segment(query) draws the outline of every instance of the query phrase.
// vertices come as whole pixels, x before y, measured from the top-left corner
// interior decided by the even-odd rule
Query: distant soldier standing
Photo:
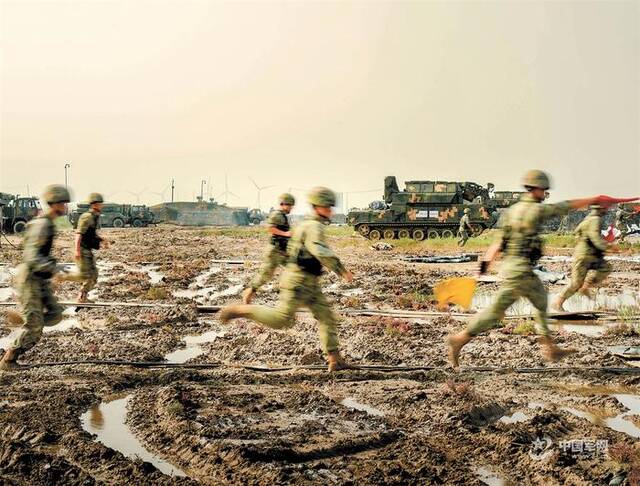
[[[466,243],[469,237],[469,233],[467,229],[473,234],[473,228],[470,223],[469,212],[470,212],[469,208],[465,208],[463,212],[463,216],[461,218],[459,223],[458,236],[459,240],[458,241],[458,246],[462,247],[466,245]]]
[[[100,215],[102,211],[104,200],[101,194],[97,193],[91,193],[88,199],[90,210],[82,214],[79,219],[76,232],[75,245],[75,257],[79,270],[79,275],[77,279],[83,282],[78,300],[79,303],[89,302],[88,294],[96,285],[98,278],[98,271],[93,250],[99,250],[102,243],[108,249],[109,242],[100,237],[97,233],[99,225]]]
[[[280,194],[279,201],[279,209],[272,211],[268,219],[268,230],[271,235],[271,243],[259,271],[251,281],[250,286],[243,291],[243,303],[250,304],[254,296],[258,289],[271,279],[277,267],[285,265],[287,260],[287,247],[291,234],[290,225],[288,217],[292,210],[295,204],[295,200],[294,196],[288,193]]]
[[[45,189],[43,199],[49,206],[49,210],[46,214],[31,221],[27,226],[24,238],[24,246],[23,261],[19,268],[16,281],[23,311],[23,327],[12,346],[6,351],[0,363],[0,369],[7,370],[17,368],[16,361],[18,357],[37,343],[41,337],[44,326],[52,326],[62,321],[62,308],[58,303],[51,289],[50,280],[56,271],[56,260],[50,255],[56,233],[54,223],[54,219],[67,213],[67,204],[70,200],[69,192],[64,186],[52,185]]]
[[[351,282],[353,277],[326,243],[325,226],[329,224],[336,198],[334,193],[327,188],[317,187],[312,190],[309,196],[309,201],[314,209],[312,215],[298,226],[294,231],[288,246],[288,262],[280,281],[280,298],[277,308],[253,305],[234,305],[224,308],[220,314],[220,322],[225,323],[236,318],[248,318],[274,329],[285,329],[293,327],[295,323],[295,311],[302,306],[308,307],[319,323],[320,340],[329,364],[328,371],[334,371],[348,367],[340,356],[337,332],[338,320],[322,292],[320,285],[320,278],[324,266],[343,277],[347,282]]]
[[[501,251],[505,254],[502,269],[503,283],[493,303],[474,317],[465,330],[448,338],[449,358],[453,366],[457,366],[460,351],[471,339],[481,333],[498,326],[506,311],[519,297],[526,297],[536,309],[537,332],[542,335],[541,342],[545,348],[544,355],[550,361],[556,361],[573,351],[558,348],[551,337],[547,323],[547,293],[542,283],[532,270],[542,254],[542,242],[539,235],[543,223],[551,217],[567,214],[571,209],[579,209],[600,200],[595,198],[567,201],[556,204],[541,204],[546,198],[546,191],[551,187],[547,174],[538,170],[531,170],[524,177],[524,187],[529,191],[503,215],[500,238],[487,250],[484,260],[480,262],[480,274],[485,273],[489,265]]]
[[[624,242],[625,238],[628,233],[627,221],[627,217],[633,213],[625,210],[620,204],[616,211],[615,216],[615,220],[614,224],[616,228],[620,231],[619,242]]]
[[[571,278],[571,282],[558,297],[554,304],[554,309],[564,312],[563,303],[578,291],[590,298],[589,289],[603,281],[611,271],[611,265],[603,258],[609,245],[602,237],[602,218],[607,211],[600,205],[592,205],[590,214],[577,226],[574,232],[578,240],[574,251],[574,258]]]

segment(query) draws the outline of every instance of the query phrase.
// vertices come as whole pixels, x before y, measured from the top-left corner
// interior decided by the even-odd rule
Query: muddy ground
[[[342,316],[340,334],[343,354],[353,363],[436,367],[431,370],[398,371],[350,370],[331,375],[312,366],[325,363],[318,344],[316,326],[309,314],[298,314],[296,327],[278,333],[242,320],[223,329],[212,314],[197,314],[194,302],[216,305],[239,301],[239,293],[259,264],[212,264],[213,259],[259,260],[267,240],[258,230],[156,228],[103,231],[115,244],[99,253],[102,278],[93,295],[96,300],[180,304],[175,308],[113,308],[68,310],[64,322],[44,334],[40,343],[21,358],[25,365],[73,360],[106,360],[219,364],[208,369],[135,367],[79,364],[32,367],[0,375],[0,481],[4,484],[124,484],[242,484],[382,484],[637,484],[640,479],[640,374],[603,372],[588,367],[632,367],[610,352],[609,347],[638,345],[635,312],[639,303],[640,263],[631,249],[612,263],[615,272],[600,291],[595,304],[574,298],[573,308],[613,308],[609,322],[558,326],[556,337],[562,345],[576,347],[579,353],[563,364],[583,368],[543,373],[517,373],[507,368],[545,368],[526,320],[515,320],[475,340],[464,351],[459,372],[446,366],[444,339],[450,333],[464,328],[465,319],[448,316],[414,319]],[[377,252],[366,241],[343,233],[330,239],[357,278],[349,285],[332,275],[324,276],[324,289],[338,309],[370,307],[435,311],[430,298],[433,286],[444,277],[469,275],[477,264],[409,264],[398,261],[401,254],[456,253],[455,247],[431,248],[428,242]],[[20,255],[5,244],[0,248],[0,300],[12,300],[8,279]],[[72,232],[66,231],[57,240],[55,252],[61,262],[71,261]],[[291,371],[267,372],[241,368],[236,365],[274,366],[305,365]],[[78,284],[64,282],[56,289],[62,301],[75,298]],[[278,296],[276,280],[258,295],[257,302],[273,303]],[[544,260],[543,265],[553,272],[569,272],[569,259]],[[478,307],[496,290],[498,284],[483,284],[479,291]],[[506,367],[501,371],[465,371],[465,367]],[[550,248],[548,254],[569,256],[571,250]],[[0,343],[6,344],[11,329],[0,328]],[[557,293],[563,284],[549,285],[550,293]]]

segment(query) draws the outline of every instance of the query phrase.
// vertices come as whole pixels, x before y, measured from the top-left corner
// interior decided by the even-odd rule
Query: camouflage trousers
[[[295,325],[295,312],[301,307],[307,307],[318,322],[319,328],[319,336],[322,348],[325,353],[336,351],[340,348],[337,334],[338,320],[321,290],[318,277],[305,273],[294,264],[289,264],[285,270],[280,282],[279,302],[275,308],[264,306],[253,305],[249,306],[248,318],[274,329],[289,329]]]
[[[256,291],[270,280],[273,276],[277,267],[286,265],[287,255],[274,246],[271,246],[266,253],[261,266],[258,272],[250,282],[250,287]]]
[[[611,266],[607,261],[591,256],[576,258],[573,263],[571,278],[571,283],[562,291],[561,298],[566,301],[584,286],[590,287],[595,286],[602,282],[611,272]]]
[[[549,336],[549,330],[547,320],[547,293],[541,281],[530,269],[525,272],[511,272],[507,273],[493,303],[472,319],[467,328],[467,332],[473,336],[477,335],[489,329],[502,326],[500,321],[504,318],[506,310],[517,300],[521,297],[528,299],[535,308],[534,316],[536,321],[538,334]]]
[[[83,282],[81,289],[83,293],[87,293],[95,287],[98,279],[98,270],[96,265],[95,258],[92,251],[87,249],[81,248],[81,256],[77,263],[79,271],[78,281]]]
[[[619,242],[623,242],[628,233],[628,228],[626,224],[623,222],[619,221],[615,223],[615,227],[620,231],[619,240]]]
[[[38,278],[32,275],[27,275],[20,279],[18,283],[19,287],[18,289],[25,322],[16,339],[13,344],[13,348],[24,352],[32,347],[40,340],[44,326],[54,326],[62,320],[62,308],[58,303],[52,291],[49,279]]]
[[[462,247],[466,245],[466,243],[469,238],[469,234],[467,230],[463,229],[458,231],[458,246]]]

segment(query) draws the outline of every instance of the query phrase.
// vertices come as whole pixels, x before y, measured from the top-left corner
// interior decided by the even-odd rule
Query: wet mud
[[[96,300],[178,304],[173,308],[121,308],[67,309],[64,322],[47,330],[39,344],[20,358],[25,365],[77,360],[107,360],[166,363],[212,363],[220,366],[208,369],[92,365],[34,366],[0,376],[0,482],[10,484],[283,484],[607,484],[617,476],[632,484],[640,475],[640,376],[588,370],[595,366],[625,367],[626,363],[608,348],[637,346],[640,324],[632,311],[637,306],[640,265],[635,259],[611,261],[614,271],[593,303],[576,300],[575,305],[611,310],[609,322],[555,322],[554,329],[559,345],[575,347],[579,352],[561,364],[583,368],[550,373],[529,373],[465,371],[464,367],[540,368],[551,366],[542,359],[536,337],[521,321],[513,320],[472,341],[461,353],[462,370],[454,371],[447,366],[445,338],[464,328],[466,319],[446,315],[415,319],[374,316],[342,316],[339,334],[343,355],[354,364],[437,367],[432,371],[348,370],[332,375],[308,365],[325,365],[314,320],[309,314],[298,314],[294,328],[276,332],[239,319],[234,326],[221,326],[213,314],[198,314],[194,304],[220,305],[239,301],[241,290],[258,268],[258,262],[229,265],[211,260],[256,260],[268,239],[257,232],[160,228],[108,232],[115,245],[99,254],[102,276],[93,296]],[[429,264],[399,262],[402,250],[375,253],[351,237],[330,238],[357,277],[350,285],[329,274],[322,279],[325,292],[338,309],[369,307],[395,309],[436,310],[430,293],[439,279],[471,274],[477,263]],[[18,254],[7,254],[0,271],[0,301],[10,290],[10,270],[19,262]],[[70,261],[71,233],[63,233],[54,250],[60,261]],[[256,302],[270,304],[277,300],[277,278],[257,295]],[[289,371],[269,373],[240,368],[238,364],[262,366],[307,366]],[[487,304],[499,284],[482,284],[476,310]],[[544,262],[551,271],[570,273],[570,260],[557,258]],[[74,299],[79,285],[65,282],[56,289],[61,299]],[[565,445],[573,440],[594,445],[579,455]],[[0,349],[8,345],[16,331],[0,327]],[[549,293],[559,293],[563,284],[548,284]]]

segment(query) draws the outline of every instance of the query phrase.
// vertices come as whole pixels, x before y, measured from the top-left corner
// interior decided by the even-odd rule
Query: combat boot
[[[234,319],[248,316],[248,305],[231,305],[226,307],[225,307],[220,311],[218,316],[219,320],[223,324],[227,324],[230,320]]]
[[[247,287],[242,293],[242,300],[243,304],[247,305],[251,303],[256,293],[254,289],[250,287]]]
[[[328,372],[334,372],[340,370],[349,369],[353,367],[345,361],[340,355],[339,351],[334,351],[327,354],[327,358],[328,366]]]
[[[21,315],[17,312],[12,310],[4,310],[4,321],[8,327],[20,327],[24,325],[24,320]]]
[[[573,354],[577,352],[577,350],[570,348],[561,348],[557,346],[552,338],[548,336],[544,336],[539,339],[539,343],[543,346],[542,354],[546,361],[553,362],[559,361],[565,357],[569,355]]]
[[[453,336],[451,336],[447,339],[447,343],[449,347],[448,356],[452,366],[457,368],[459,365],[459,355],[462,348],[465,345],[472,339],[472,336],[465,330]]]
[[[17,349],[11,348],[5,352],[0,362],[0,370],[7,371],[15,370],[21,367],[17,362],[17,358],[22,353]]]

